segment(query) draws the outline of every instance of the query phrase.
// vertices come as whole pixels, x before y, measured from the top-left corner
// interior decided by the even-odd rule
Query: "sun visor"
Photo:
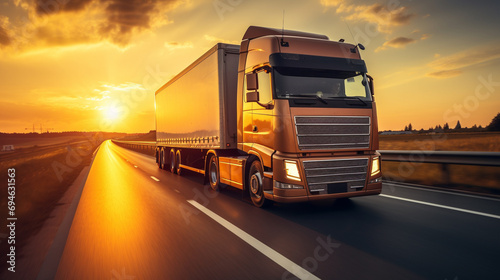
[[[306,69],[329,70],[344,71],[361,72],[366,73],[367,71],[366,65],[364,61],[359,59],[355,59],[334,57],[330,57],[306,55],[283,53],[275,53],[270,55],[269,60],[272,67],[301,68]]]

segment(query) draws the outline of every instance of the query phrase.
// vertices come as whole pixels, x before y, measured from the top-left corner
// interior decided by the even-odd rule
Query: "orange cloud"
[[[415,39],[404,37],[398,37],[384,43],[381,47],[379,47],[374,51],[376,52],[387,49],[388,48],[403,48],[407,45],[413,43],[417,42],[416,41]]]
[[[165,42],[164,45],[165,48],[171,51],[173,50],[182,49],[189,49],[194,47],[193,43],[191,42],[178,42],[173,41],[169,42]]]
[[[72,12],[81,10],[94,0],[73,0],[63,1],[41,0],[35,0],[33,3],[36,13],[39,15],[51,14],[63,12]]]
[[[407,7],[398,5],[391,2],[386,5],[376,3],[371,5],[359,4],[352,0],[321,0],[321,4],[326,7],[336,7],[336,14],[344,14],[345,19],[353,21],[362,21],[374,24],[376,24],[379,32],[388,33],[392,33],[394,27],[408,24],[413,17],[417,16],[414,14],[409,12]]]
[[[13,49],[19,51],[56,46],[64,46],[82,44],[92,44],[107,41],[122,47],[129,45],[133,37],[137,34],[163,26],[170,23],[164,14],[175,9],[180,5],[186,2],[186,0],[69,0],[62,1],[44,0],[27,1],[20,0],[15,3],[16,7],[21,8],[26,14],[25,21],[19,22],[7,29],[2,24],[0,30],[0,45],[7,45],[9,38],[15,40]],[[12,35],[7,37],[9,30]]]
[[[486,45],[488,46],[477,47],[459,52],[443,57],[437,57],[435,60],[428,64],[434,71],[426,74],[426,76],[436,78],[447,78],[456,76],[461,74],[465,68],[490,61],[500,58],[500,46],[496,45]]]
[[[426,76],[436,78],[449,78],[457,76],[463,73],[461,70],[453,69],[455,70],[446,70],[427,73]]]
[[[9,20],[7,17],[1,16],[0,17],[0,45],[6,46],[11,44],[11,38],[9,35],[7,29],[8,31]]]
[[[10,37],[7,33],[7,32],[4,28],[0,26],[0,45],[10,45],[11,41]]]

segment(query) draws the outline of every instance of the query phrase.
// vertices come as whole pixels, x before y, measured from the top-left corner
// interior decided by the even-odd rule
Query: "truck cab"
[[[380,156],[376,151],[378,147],[378,132],[376,106],[373,94],[373,80],[367,73],[365,62],[360,58],[359,45],[331,41],[324,35],[251,26],[244,35],[240,48],[237,93],[237,148],[250,156],[247,171],[247,186],[254,204],[261,206],[268,200],[280,202],[289,202],[379,194],[381,190]]]

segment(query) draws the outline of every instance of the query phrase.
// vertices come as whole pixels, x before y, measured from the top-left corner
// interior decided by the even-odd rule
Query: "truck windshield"
[[[282,99],[295,98],[319,98],[324,100],[331,99],[358,99],[364,101],[372,101],[371,96],[367,81],[366,74],[358,72],[332,71],[291,68],[274,68],[274,82],[276,98]]]

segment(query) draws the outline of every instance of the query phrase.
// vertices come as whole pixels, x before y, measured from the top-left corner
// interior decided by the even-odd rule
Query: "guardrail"
[[[500,166],[500,152],[477,152],[455,151],[436,151],[414,150],[379,150],[382,161],[404,162],[413,163],[428,163],[441,164],[442,175],[445,182],[450,182],[450,174],[449,165],[462,165],[485,166]],[[112,140],[115,144],[152,155],[155,155],[156,142],[152,141],[130,141]]]
[[[120,146],[148,154],[153,155],[155,155],[156,146],[156,142],[154,141],[128,141],[116,140],[112,140],[112,142]]]
[[[382,161],[387,161],[411,163],[428,163],[441,164],[442,181],[446,184],[452,183],[449,165],[459,165],[482,166],[500,166],[500,152],[477,152],[455,151],[436,151],[414,150],[401,151],[389,150],[380,150]]]
[[[383,162],[384,161],[413,162],[426,163],[453,164],[462,165],[496,166],[500,166],[500,152],[479,152],[445,151],[435,151],[413,150],[404,151],[386,150],[380,150]]]

